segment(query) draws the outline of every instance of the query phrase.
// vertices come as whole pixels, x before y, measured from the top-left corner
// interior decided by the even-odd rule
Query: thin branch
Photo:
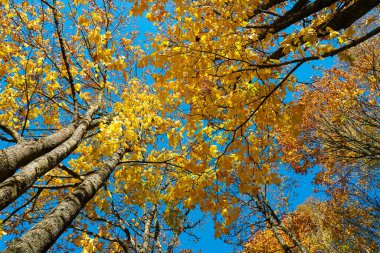
[[[281,82],[276,85],[264,98],[251,114],[250,114],[248,118],[237,127],[233,130],[236,131],[244,126],[256,113],[271,96],[281,87],[294,72],[297,69],[305,62],[303,61],[299,63],[298,63],[281,81]]]
[[[99,235],[99,233],[95,233],[91,231],[77,227],[73,226],[69,226],[73,229],[87,234],[91,236],[99,238],[107,241],[114,242],[118,243],[123,249],[126,253],[129,252],[128,247],[128,246],[123,243],[119,238],[109,237]]]
[[[3,141],[7,142],[16,143],[16,140],[12,139],[9,139],[1,135],[0,136],[0,140]]]
[[[58,169],[59,168],[63,170],[73,177],[82,181],[86,178],[85,177],[81,175],[78,174],[66,166],[61,163],[61,164],[58,165]]]
[[[81,184],[79,183],[66,183],[68,184],[52,185],[33,185],[32,188],[43,189],[60,189],[64,188],[75,187]]]
[[[54,6],[52,6],[53,16],[56,29],[60,46],[60,48],[63,60],[67,73],[73,99],[74,111],[74,118],[77,118],[78,114],[77,101],[75,88],[74,79],[70,70],[70,67],[66,53],[66,50],[64,46],[64,43],[58,19],[58,11],[55,5],[55,0],[54,2]]]
[[[135,164],[163,164],[179,168],[183,168],[182,166],[178,165],[168,162],[170,160],[162,161],[143,161],[135,160],[132,160],[128,161],[121,161],[120,160],[119,165],[122,164],[132,164],[130,163]]]
[[[4,131],[4,132],[8,134],[13,138],[15,142],[21,142],[23,139],[16,131],[5,125],[0,123],[0,129]]]
[[[7,222],[11,217],[23,208],[25,207],[34,200],[36,200],[42,192],[45,189],[38,189],[38,191],[30,198],[23,204],[11,212],[8,216],[4,218],[3,223],[3,224]],[[50,182],[50,180],[47,181]]]

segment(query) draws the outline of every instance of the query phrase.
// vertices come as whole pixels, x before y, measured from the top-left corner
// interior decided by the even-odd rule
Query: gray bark
[[[32,186],[35,181],[56,166],[73,152],[79,144],[89,128],[93,116],[100,106],[96,105],[89,109],[85,116],[70,138],[54,149],[46,154],[36,159],[27,165],[20,171],[10,177],[0,184],[0,210],[2,210]]]
[[[2,182],[14,174],[18,168],[26,165],[35,159],[45,154],[53,149],[68,139],[73,133],[76,127],[76,126],[73,122],[66,127],[48,136],[42,138],[36,141],[23,141],[11,147],[1,150],[0,151],[0,183]]]
[[[55,242],[58,238],[69,226],[86,204],[87,202],[91,200],[96,193],[108,179],[110,175],[116,167],[127,150],[120,148],[114,154],[101,168],[94,173],[90,175],[70,194],[51,212],[41,221],[38,223],[20,238],[13,241],[3,253],[31,253],[46,252]]]
[[[152,238],[151,229],[152,223],[155,217],[156,213],[156,205],[154,205],[151,211],[146,211],[145,210],[146,214],[144,218],[145,225],[144,226],[143,240],[142,243],[141,248],[139,251],[139,252],[144,253],[148,252],[152,252],[152,248],[148,247],[151,246],[150,243],[149,243]]]
[[[303,245],[300,241],[295,234],[294,234],[284,226],[281,220],[276,214],[263,194],[259,194],[254,197],[253,198],[259,211],[261,212],[266,219],[269,224],[269,228],[271,228],[275,235],[275,236],[285,252],[290,252],[291,248],[282,240],[281,236],[278,232],[277,228],[278,228],[283,232],[284,232],[297,248],[300,252],[304,253],[308,253],[308,251]]]

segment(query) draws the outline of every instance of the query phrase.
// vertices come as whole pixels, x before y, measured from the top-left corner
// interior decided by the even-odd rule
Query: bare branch
[[[66,188],[75,187],[81,184],[79,183],[66,183],[68,184],[52,185],[33,185],[32,188],[41,189],[59,189]]]
[[[23,139],[16,131],[5,125],[0,123],[0,129],[4,131],[4,132],[8,134],[13,138],[15,142],[19,142],[23,141]]]

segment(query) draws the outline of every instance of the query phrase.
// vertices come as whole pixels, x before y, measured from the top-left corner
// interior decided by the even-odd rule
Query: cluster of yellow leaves
[[[304,172],[309,163],[300,161],[303,157],[299,150],[307,150],[306,144],[297,141],[297,133],[301,118],[296,112],[297,108],[284,106],[288,89],[294,91],[295,78],[291,75],[284,80],[291,67],[280,64],[288,59],[301,59],[307,56],[321,57],[358,35],[353,28],[340,33],[325,25],[334,15],[338,5],[334,4],[320,11],[317,18],[310,19],[307,24],[296,23],[293,30],[274,33],[267,26],[277,19],[277,15],[270,15],[271,11],[281,13],[285,12],[291,3],[285,2],[265,12],[256,12],[262,1],[237,1],[201,0],[185,4],[176,3],[171,14],[175,23],[165,23],[165,33],[155,37],[152,46],[153,52],[142,60],[142,65],[152,63],[155,67],[166,69],[162,74],[154,75],[158,95],[172,110],[183,117],[183,127],[179,130],[167,133],[171,147],[178,148],[184,147],[183,157],[177,159],[177,163],[184,169],[184,175],[178,180],[178,184],[168,187],[171,202],[179,202],[189,196],[184,202],[185,207],[193,207],[198,203],[203,211],[224,213],[224,225],[217,226],[218,235],[228,232],[228,224],[237,217],[236,212],[224,212],[234,207],[234,201],[218,188],[238,190],[239,194],[255,194],[263,185],[280,184],[281,179],[278,173],[278,167],[281,162],[291,164],[297,172]],[[140,14],[153,5],[152,1],[135,2]],[[154,12],[148,12],[147,17],[154,21]],[[228,204],[218,205],[220,199],[226,199]],[[275,87],[282,82],[281,88]]]
[[[111,203],[113,201],[125,207],[125,222],[135,229],[144,229],[141,215],[130,213],[135,209],[141,210],[150,205],[161,205],[170,203],[168,199],[170,194],[163,189],[168,185],[176,182],[178,174],[168,172],[175,170],[165,161],[171,161],[179,154],[162,146],[162,140],[173,128],[177,127],[179,123],[166,116],[162,101],[157,98],[152,87],[149,87],[135,79],[125,85],[120,95],[121,100],[113,104],[114,117],[111,122],[100,124],[100,131],[89,140],[82,143],[76,151],[79,156],[69,162],[71,168],[79,174],[89,173],[102,164],[102,159],[108,157],[121,145],[130,150],[124,158],[123,162],[113,174],[112,183],[108,191],[101,189],[93,200],[86,207],[87,216],[97,217],[97,213],[101,212],[109,217],[113,215]],[[174,214],[181,215],[179,211],[174,209],[167,209],[165,216],[168,224],[176,229],[174,221],[170,221]],[[105,229],[104,235],[110,236],[111,231]],[[76,240],[87,240],[82,236],[78,236]],[[183,222],[179,217],[177,222]],[[105,228],[99,224],[99,229]]]
[[[190,196],[184,203],[187,208],[199,203],[202,210],[214,213],[232,209],[234,201],[216,189],[220,187],[237,187],[241,194],[257,192],[261,185],[279,184],[281,180],[276,173],[277,166],[275,162],[281,159],[271,126],[282,124],[283,118],[277,114],[282,107],[286,89],[293,81],[292,76],[276,94],[268,98],[265,105],[261,107],[261,102],[281,80],[281,67],[259,68],[255,66],[262,64],[267,64],[268,60],[262,52],[266,50],[270,51],[276,39],[269,36],[259,43],[256,38],[262,32],[249,27],[250,22],[265,22],[262,15],[252,20],[248,18],[260,2],[247,5],[247,1],[211,1],[205,0],[183,5],[176,5],[174,15],[178,23],[168,27],[167,38],[163,35],[156,37],[153,46],[155,50],[144,62],[149,62],[160,68],[169,67],[163,75],[154,75],[159,97],[173,108],[182,111],[184,125],[180,132],[176,131],[167,133],[170,146],[177,147],[186,144],[187,148],[185,154],[178,162],[186,172],[176,185],[170,186],[170,201],[175,202]],[[310,45],[316,41],[316,35],[312,27],[300,31],[298,36],[306,37]],[[228,225],[236,218],[238,211],[222,214]],[[295,44],[291,35],[283,40],[285,44]],[[222,205],[217,204],[224,198],[229,202]],[[262,162],[267,164],[261,168]]]
[[[89,236],[86,234],[84,234],[84,235],[80,237],[76,237],[73,241],[74,245],[78,247],[82,248],[82,253],[91,253],[98,252],[99,248],[103,247],[102,246],[102,244],[98,242],[98,238],[93,238]],[[116,244],[115,246],[116,246],[115,250],[119,248]]]
[[[4,235],[8,234],[4,231],[3,232],[2,225],[2,220],[0,223],[0,240]]]
[[[133,67],[132,63],[142,52],[140,48],[132,45],[134,38],[129,38],[117,30],[110,30],[113,26],[117,26],[121,29],[129,25],[122,16],[115,20],[111,10],[115,7],[110,3],[110,11],[104,11],[93,1],[75,1],[67,15],[68,10],[62,2],[58,2],[56,6],[58,27],[56,27],[54,15],[52,9],[42,2],[36,5],[32,5],[25,1],[21,3],[12,3],[12,8],[1,7],[0,32],[0,77],[4,84],[0,92],[0,120],[17,130],[23,126],[29,128],[60,128],[62,120],[66,124],[70,119],[68,112],[73,111],[74,98],[72,85],[76,93],[76,98],[81,105],[80,109],[85,110],[91,102],[95,100],[100,89],[104,89],[110,96],[123,89],[115,84],[120,80],[127,82],[130,72]],[[66,55],[66,63],[62,54],[62,46]],[[5,1],[1,4],[7,5],[9,1]],[[61,46],[58,29],[62,40]],[[67,27],[67,23],[73,24]]]
[[[168,12],[165,8],[168,1],[169,0],[163,0],[159,1],[155,0],[128,0],[129,2],[133,2],[133,5],[130,11],[130,15],[141,16],[142,16],[145,11],[146,13],[146,18],[150,21],[159,22],[157,21],[162,21],[168,16]],[[182,3],[182,1],[175,0],[174,2],[178,4]]]
[[[98,4],[94,1],[76,1],[69,7],[61,2],[57,2],[56,8],[63,44],[61,45],[52,10],[43,1],[33,6],[25,0],[21,3],[12,3],[12,8],[0,8],[0,77],[3,84],[0,91],[0,121],[18,131],[22,128],[25,120],[25,127],[34,129],[47,128],[61,129],[71,121],[74,101],[70,78],[73,79],[78,109],[81,114],[85,112],[97,98],[99,93],[103,93],[104,101],[95,119],[109,113],[109,118],[89,132],[86,137],[68,160],[67,167],[81,177],[74,177],[61,168],[55,168],[42,178],[36,184],[44,185],[71,186],[60,190],[42,190],[33,208],[50,208],[59,201],[88,175],[101,166],[104,162],[121,144],[130,150],[129,160],[158,159],[166,159],[165,154],[160,157],[154,155],[148,156],[152,146],[157,147],[157,142],[161,140],[158,136],[173,126],[172,122],[164,117],[164,110],[149,86],[134,79],[130,78],[136,59],[142,55],[142,49],[133,45],[135,37],[132,30],[129,36],[124,30],[129,24],[121,14],[116,19],[111,12],[117,10],[110,1],[106,7]],[[115,185],[112,189],[115,194],[125,195],[125,203],[143,205],[146,199],[156,203],[161,196],[155,196],[152,190],[162,177],[158,170],[150,167],[138,166],[134,171],[132,164],[128,164],[114,175]],[[84,248],[84,252],[95,252],[101,247],[97,239],[89,239],[83,234],[73,243]],[[109,211],[111,195],[101,191],[89,210]],[[12,233],[19,230],[17,220],[6,228]],[[28,219],[40,215],[27,211]],[[63,49],[66,53],[66,63],[62,54]]]

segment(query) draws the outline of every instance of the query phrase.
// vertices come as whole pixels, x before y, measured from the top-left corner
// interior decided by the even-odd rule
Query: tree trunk
[[[273,226],[274,227],[271,227],[273,233],[285,253],[291,253],[290,248],[283,239],[280,234],[278,230],[277,231],[277,227]]]
[[[76,126],[73,122],[66,127],[48,136],[42,138],[36,141],[24,141],[6,149],[0,150],[0,183],[13,175],[16,171],[19,168],[26,165],[35,159],[45,154],[53,149],[68,139],[73,133],[76,127]]]
[[[114,154],[99,170],[89,176],[62,202],[51,212],[43,220],[38,223],[20,238],[13,241],[3,253],[31,253],[46,252],[55,242],[58,238],[69,226],[86,204],[86,203],[92,199],[95,194],[107,180],[127,150],[120,148]]]
[[[342,11],[336,14],[330,19],[324,23],[320,24],[316,29],[318,39],[328,35],[326,27],[329,27],[334,30],[337,31],[348,28],[349,27],[367,13],[378,6],[380,4],[380,0],[359,0],[353,4]],[[275,59],[279,60],[286,55],[282,47],[280,47],[267,58],[271,59]],[[300,40],[302,41],[297,41],[297,45],[296,45],[295,41],[293,46],[300,46],[306,42],[305,40]]]
[[[303,245],[300,241],[295,234],[294,234],[283,225],[282,221],[276,214],[263,194],[259,194],[254,197],[253,198],[259,211],[262,213],[268,222],[270,227],[275,235],[275,236],[280,244],[286,252],[290,250],[290,249],[282,239],[280,234],[278,232],[277,228],[278,228],[290,239],[300,252],[304,253],[308,253],[308,251]]]
[[[139,252],[143,253],[150,252],[154,251],[152,249],[154,246],[154,245],[150,245],[150,240],[152,239],[151,226],[156,214],[156,205],[154,205],[150,211],[146,210],[146,214],[144,220],[145,225],[144,226],[144,232],[142,237],[143,237],[141,248],[139,251]],[[153,247],[149,247],[152,246],[153,246]]]
[[[274,34],[279,32],[284,29],[304,19],[310,15],[316,13],[325,8],[339,1],[338,0],[334,0],[316,1],[311,3],[307,0],[303,0],[297,2],[293,7],[293,8],[288,11],[281,17],[275,20],[270,26],[271,30],[269,32]],[[265,39],[267,33],[264,29],[264,32],[258,36],[258,41]]]
[[[76,148],[89,128],[93,116],[100,106],[96,105],[89,109],[84,118],[69,139],[48,153],[36,159],[23,168],[21,171],[10,177],[0,184],[0,210],[2,210],[32,186],[35,181],[60,163],[64,159],[68,157]]]

